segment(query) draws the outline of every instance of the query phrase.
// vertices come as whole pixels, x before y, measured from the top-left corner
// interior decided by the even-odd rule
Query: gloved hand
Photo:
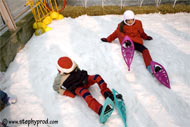
[[[107,38],[101,38],[101,41],[105,42],[109,42],[107,40]]]
[[[145,40],[151,40],[154,39],[150,36],[147,36],[147,39]]]

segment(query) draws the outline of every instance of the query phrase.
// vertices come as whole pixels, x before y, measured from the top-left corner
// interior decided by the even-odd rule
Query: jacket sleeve
[[[76,96],[74,94],[67,90],[65,90],[63,94],[63,95],[73,98]]]
[[[140,30],[139,28],[140,35],[142,38],[146,40],[148,36],[147,35],[144,31],[141,20],[140,23]]]
[[[118,26],[116,30],[110,35],[107,37],[107,41],[110,42],[111,42],[117,38],[118,38],[118,34],[121,33],[119,29],[120,29],[120,24],[118,24]]]
[[[53,88],[56,92],[62,95],[68,96],[72,98],[76,97],[75,96],[75,95],[70,92],[69,91],[62,88],[60,88],[60,85],[61,77],[58,73],[54,81]]]
[[[74,94],[67,90],[63,89],[60,88],[59,90],[59,94],[63,95],[73,98],[76,96]]]
[[[53,88],[57,93],[59,91],[60,83],[61,78],[59,74],[58,73],[55,79],[54,78]]]

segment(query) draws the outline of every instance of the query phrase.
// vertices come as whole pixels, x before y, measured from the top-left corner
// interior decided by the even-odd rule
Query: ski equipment
[[[150,64],[151,68],[153,74],[159,82],[170,89],[170,83],[167,72],[166,71],[164,67],[158,63],[153,61],[152,60]],[[160,69],[155,69],[158,68]]]
[[[120,117],[121,117],[125,127],[127,127],[126,118],[126,107],[123,99],[118,99],[116,96],[119,94],[116,90],[112,89],[113,95],[114,97],[114,101],[116,105],[116,109],[117,108],[120,115]]]
[[[134,54],[134,44],[132,40],[127,36],[125,36],[122,42],[121,49],[121,50],[124,60],[128,67],[128,71],[130,71],[130,66],[132,62]]]
[[[114,104],[112,100],[108,97],[107,97],[103,106],[102,111],[100,115],[100,120],[99,118],[100,123],[103,123],[104,124],[108,119],[111,115],[114,109]],[[110,106],[112,108],[106,112],[105,111],[105,110],[107,106]]]

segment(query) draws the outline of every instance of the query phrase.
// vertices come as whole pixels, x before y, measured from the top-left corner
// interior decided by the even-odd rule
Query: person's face
[[[133,24],[134,20],[135,19],[128,19],[130,20],[126,20],[127,24]]]

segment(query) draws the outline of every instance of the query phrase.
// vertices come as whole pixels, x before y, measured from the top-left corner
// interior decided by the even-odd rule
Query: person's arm
[[[111,42],[117,38],[117,36],[118,30],[116,29],[112,34],[107,37],[107,41],[110,42]]]
[[[59,90],[59,94],[67,96],[73,98],[75,97],[75,95],[69,91],[61,88]]]
[[[140,22],[140,28],[139,33],[140,31],[140,36],[145,40],[152,40],[152,37],[147,35],[144,31],[141,20]]]
[[[63,95],[73,98],[75,97],[75,95],[69,91],[67,90],[66,89]]]
[[[100,39],[104,42],[110,42],[110,43],[118,37],[118,33],[120,32],[119,27],[120,29],[120,24],[119,24],[116,30],[106,38],[102,38]]]
[[[53,88],[55,91],[61,95],[63,95],[68,96],[73,98],[76,96],[70,92],[69,91],[64,89],[60,87],[61,77],[60,73],[59,75],[58,73],[54,81]]]

